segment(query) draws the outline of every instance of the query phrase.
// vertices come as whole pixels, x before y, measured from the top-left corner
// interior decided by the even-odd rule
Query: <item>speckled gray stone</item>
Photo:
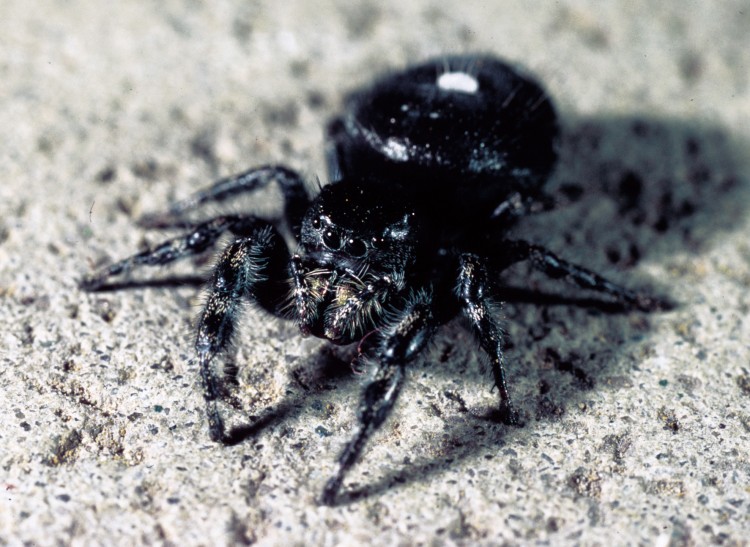
[[[3,0],[0,15],[0,305],[0,544],[346,545],[366,544],[747,545],[750,526],[750,248],[747,237],[750,200],[750,7],[747,1],[469,2],[446,1],[126,2]],[[497,400],[470,335],[459,321],[445,326],[424,358],[413,364],[395,412],[347,479],[345,490],[359,495],[341,507],[320,507],[314,502],[351,430],[362,378],[349,369],[350,351],[331,352],[323,342],[299,337],[294,327],[248,309],[231,360],[238,368],[238,391],[248,416],[262,424],[253,439],[230,448],[210,443],[192,353],[192,325],[202,299],[190,283],[89,294],[78,291],[76,281],[92,268],[166,237],[134,226],[135,218],[222,176],[261,163],[284,162],[314,178],[324,176],[322,126],[338,107],[343,93],[383,71],[439,53],[488,51],[529,67],[545,83],[563,119],[562,160],[549,189],[571,199],[568,206],[527,220],[518,230],[527,237],[630,286],[670,296],[679,306],[664,313],[613,312],[592,304],[595,298],[517,267],[506,276],[509,285],[574,300],[518,298],[501,310],[510,343],[507,358],[512,392],[526,420],[525,428],[508,428],[487,419]],[[200,261],[145,274],[165,278],[205,274],[210,262]]]

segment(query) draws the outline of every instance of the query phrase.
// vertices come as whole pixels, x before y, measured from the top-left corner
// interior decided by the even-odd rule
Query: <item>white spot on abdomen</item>
[[[471,94],[476,93],[480,84],[475,77],[465,72],[446,72],[439,76],[437,80],[437,84],[440,89],[447,91],[453,91]]]
[[[404,162],[409,159],[408,147],[405,143],[398,139],[392,137],[388,138],[381,150],[389,158],[394,161]]]

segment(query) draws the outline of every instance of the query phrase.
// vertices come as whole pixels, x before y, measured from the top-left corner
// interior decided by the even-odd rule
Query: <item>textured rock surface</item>
[[[27,543],[318,544],[520,544],[744,544],[750,524],[750,358],[748,208],[750,204],[750,5],[746,2],[482,2],[211,2],[115,3],[4,0],[0,9],[0,124],[5,132],[0,147],[0,414],[0,543]],[[497,401],[470,336],[459,322],[445,327],[424,359],[412,365],[401,402],[348,480],[349,503],[331,509],[314,503],[353,424],[361,377],[351,374],[347,355],[297,335],[294,328],[248,309],[232,360],[246,410],[263,425],[250,441],[228,449],[209,442],[191,349],[191,325],[201,301],[196,286],[186,283],[93,294],[77,291],[76,280],[95,266],[159,241],[164,235],[136,228],[136,217],[219,177],[259,163],[284,162],[310,175],[324,177],[321,129],[346,91],[379,73],[438,53],[489,51],[527,66],[543,80],[564,118],[562,160],[551,187],[574,199],[568,207],[531,219],[523,229],[530,238],[631,286],[669,295],[680,305],[671,313],[612,313],[594,305],[571,306],[522,294],[503,308],[513,392],[527,426],[510,429],[485,418]],[[520,268],[508,274],[508,284],[552,295],[580,295]],[[206,273],[205,260],[150,274],[164,279]]]

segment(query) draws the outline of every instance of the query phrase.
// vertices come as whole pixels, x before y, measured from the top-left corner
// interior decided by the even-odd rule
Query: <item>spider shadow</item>
[[[380,478],[364,486],[355,486],[342,491],[339,495],[335,506],[342,506],[381,495],[394,488],[404,488],[410,483],[418,481],[425,482],[434,477],[442,474],[458,461],[466,459],[477,453],[481,446],[477,442],[469,443],[454,442],[447,450],[444,445],[441,449],[445,454],[445,458],[435,459],[421,458],[415,462],[411,462],[400,469],[393,470]],[[482,445],[489,450],[505,444],[507,429],[488,418],[473,415],[463,420],[460,424],[450,426],[444,431],[454,439],[466,438],[476,432],[477,423],[488,422],[494,427],[492,434],[487,437],[487,442]]]
[[[545,245],[545,237],[562,231],[563,249],[550,248],[565,258],[603,273],[601,268],[575,255],[606,256],[609,269],[628,270],[644,260],[659,263],[667,262],[675,253],[694,253],[707,248],[723,236],[736,230],[736,223],[746,216],[750,195],[747,175],[740,172],[740,157],[750,148],[749,144],[733,138],[720,127],[680,120],[637,117],[603,117],[571,120],[562,144],[561,166],[549,190],[568,205],[560,213],[550,212],[532,219],[538,225],[520,234]],[[571,306],[583,311],[575,317],[606,314],[620,345],[605,350],[612,358],[594,363],[576,359],[576,355],[601,355],[602,348],[572,331],[571,348],[557,353],[554,348],[546,348],[553,363],[551,375],[571,374],[572,382],[546,381],[543,375],[533,420],[540,423],[564,419],[565,407],[587,403],[587,394],[603,384],[601,379],[621,375],[618,355],[626,355],[648,335],[649,315],[645,315],[642,330],[633,329],[622,305],[594,298],[574,297],[516,287],[504,287],[499,294],[501,300],[515,305],[532,304],[537,308],[528,324],[535,324],[553,306]],[[523,435],[523,430],[501,426],[493,412],[478,416],[460,408],[466,415],[456,424],[447,424],[445,433],[461,442],[439,448],[441,458],[424,458],[395,469],[365,486],[355,486],[339,494],[338,506],[372,497],[416,481],[425,481],[450,469],[455,463],[472,457],[484,447],[494,451],[507,442],[508,436]],[[657,287],[648,293],[666,297],[668,305],[658,313],[690,305],[689,299],[672,297],[664,284],[642,276],[634,280],[637,285]],[[491,433],[482,440],[472,440],[477,424],[490,424]],[[631,272],[625,284],[631,286],[634,277]],[[579,332],[592,333],[583,326]],[[534,427],[530,419],[525,427]]]
[[[327,345],[319,348],[302,366],[291,371],[292,385],[286,391],[285,398],[277,404],[267,409],[258,416],[246,416],[250,423],[236,425],[230,428],[222,443],[229,446],[237,445],[250,439],[268,429],[276,426],[283,422],[297,417],[310,410],[309,396],[320,396],[328,391],[332,391],[358,381],[353,372],[352,362],[356,352],[355,344],[339,348],[333,348]]]
[[[116,292],[128,290],[140,290],[146,288],[158,288],[174,289],[184,287],[194,287],[199,288],[204,286],[208,282],[208,277],[193,275],[187,275],[183,276],[170,276],[163,278],[136,280],[129,279],[118,282],[110,282],[103,284],[91,292],[100,293]]]
[[[357,350],[351,345],[338,351],[333,351],[330,346],[324,346],[318,349],[311,363],[306,364],[302,373],[299,369],[292,372],[293,379],[303,392],[299,395],[282,402],[258,416],[249,416],[250,423],[235,425],[228,432],[223,444],[230,446],[237,445],[286,420],[294,418],[305,412],[307,406],[304,402],[311,393],[315,394],[340,387],[342,382],[350,383],[359,381],[353,374],[352,362]],[[598,310],[604,313],[620,313],[626,311],[628,307],[616,302],[610,302],[592,298],[577,298],[513,287],[506,287],[501,292],[504,301],[511,303],[522,303],[552,306],[557,305],[583,307]],[[473,415],[477,418],[502,425],[502,419],[499,411],[495,409],[484,415]],[[313,378],[304,380],[300,377],[303,373]],[[309,383],[316,383],[317,387],[311,387]]]
[[[522,423],[517,426],[508,426],[503,419],[503,415],[497,407],[491,407],[481,412],[470,410],[460,394],[445,392],[446,397],[453,401],[450,419],[446,420],[442,435],[448,442],[435,447],[435,451],[441,454],[441,458],[431,459],[424,457],[393,470],[366,485],[354,485],[340,493],[335,506],[341,506],[377,496],[391,489],[403,487],[415,481],[424,482],[447,471],[457,462],[470,458],[479,451],[496,452],[497,448],[507,444],[506,438],[523,434],[524,428],[533,427],[533,422],[549,421],[563,419],[553,411],[548,412],[543,403],[538,404],[533,417],[523,413]],[[506,287],[498,294],[507,304],[549,307],[568,306],[586,310],[594,314],[618,315],[633,311],[619,303],[593,298],[571,297],[549,292],[535,291],[518,287]],[[555,370],[561,374],[569,373],[574,376],[573,386],[583,377],[579,387],[581,393],[580,398],[585,398],[585,393],[595,388],[592,372],[563,361]],[[438,371],[434,376],[450,375],[452,367],[436,364],[430,368]],[[579,396],[569,392],[564,398],[568,404],[575,405]],[[476,382],[481,383],[486,379],[475,371]],[[468,325],[462,325],[456,328],[470,329]],[[481,430],[481,439],[477,438],[477,429]],[[567,390],[574,391],[575,386]]]

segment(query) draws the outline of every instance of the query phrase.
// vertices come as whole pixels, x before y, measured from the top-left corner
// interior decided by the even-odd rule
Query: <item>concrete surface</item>
[[[747,1],[477,2],[440,1],[128,2],[4,0],[0,6],[0,303],[0,414],[0,543],[12,545],[166,544],[447,545],[550,544],[561,545],[747,545],[750,526],[750,246],[747,239],[750,198],[750,5]],[[347,479],[345,503],[331,509],[314,503],[352,427],[362,378],[351,372],[348,355],[299,337],[293,327],[248,309],[231,363],[237,366],[238,391],[250,420],[260,423],[253,438],[229,449],[209,442],[191,349],[192,323],[202,301],[190,277],[207,271],[208,260],[145,275],[175,281],[91,295],[77,290],[77,280],[95,266],[129,254],[165,236],[135,227],[135,218],[220,176],[269,161],[285,162],[311,176],[324,177],[321,128],[338,106],[343,93],[385,70],[445,52],[489,51],[529,67],[544,81],[560,110],[565,128],[561,165],[549,188],[573,202],[518,229],[530,238],[625,284],[672,298],[679,307],[663,313],[614,312],[594,297],[517,269],[507,275],[508,284],[547,296],[514,291],[503,312],[512,390],[527,422],[524,428],[508,428],[488,419],[497,400],[469,335],[459,321],[444,328],[423,360],[413,364],[397,410]]]

